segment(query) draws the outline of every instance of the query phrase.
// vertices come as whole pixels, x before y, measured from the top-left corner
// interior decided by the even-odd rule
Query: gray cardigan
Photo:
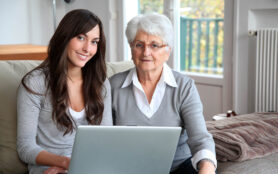
[[[74,129],[73,133],[63,136],[64,132],[63,130],[59,130],[55,124],[52,119],[52,111],[51,96],[48,90],[47,95],[38,95],[32,94],[25,89],[21,83],[18,90],[17,103],[18,126],[17,133],[17,148],[19,156],[24,162],[28,163],[29,173],[41,173],[45,167],[37,165],[35,160],[39,152],[43,150],[59,155],[66,156],[70,157],[72,152],[72,148],[76,131]],[[32,90],[41,94],[45,94],[46,92],[45,76],[42,71],[36,70],[27,78],[26,83]],[[108,80],[106,80],[104,84],[103,94],[105,94],[104,99],[104,106],[103,119],[101,123],[103,125],[112,125],[111,100],[111,88]],[[79,120],[75,120],[78,125],[85,125],[89,123],[84,119]]]
[[[129,72],[129,70],[115,75],[110,78],[110,82],[112,91],[112,112],[115,125],[127,125],[150,126],[181,126],[183,129],[178,145],[171,170],[172,171],[177,168],[180,164],[200,150],[207,149],[214,153],[215,153],[215,145],[212,136],[208,133],[202,112],[202,104],[197,90],[193,80],[186,76],[178,72],[172,71],[178,86],[177,88],[167,85],[163,99],[158,109],[151,118],[146,117],[139,109],[136,104],[132,88],[134,88],[132,84],[124,88],[121,87]]]

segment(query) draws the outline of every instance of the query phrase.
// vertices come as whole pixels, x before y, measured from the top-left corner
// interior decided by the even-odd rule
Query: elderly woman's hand
[[[212,162],[204,160],[200,162],[199,167],[199,174],[215,174],[215,167]]]

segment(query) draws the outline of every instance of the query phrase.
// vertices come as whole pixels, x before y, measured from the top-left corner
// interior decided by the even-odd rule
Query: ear
[[[167,46],[166,49],[166,51],[170,52],[168,53],[170,54],[172,50],[171,47]]]
[[[172,50],[171,47],[167,46],[166,48],[165,46],[165,50],[169,56],[169,58]]]

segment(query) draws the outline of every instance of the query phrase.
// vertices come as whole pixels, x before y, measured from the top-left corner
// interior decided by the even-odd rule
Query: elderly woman
[[[126,35],[131,48],[132,56],[135,68],[129,70],[115,75],[110,78],[112,93],[112,108],[114,120],[114,124],[119,125],[156,126],[181,126],[183,129],[178,145],[171,170],[171,174],[188,173],[211,174],[215,173],[216,164],[215,151],[215,145],[212,137],[207,131],[202,111],[202,104],[197,90],[193,80],[181,73],[172,70],[167,66],[166,62],[169,58],[173,45],[173,30],[171,22],[166,16],[154,13],[142,15],[133,18],[128,24],[126,30]]]

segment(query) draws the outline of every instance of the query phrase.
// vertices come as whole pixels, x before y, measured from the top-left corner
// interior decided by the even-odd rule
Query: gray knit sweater
[[[202,105],[200,98],[193,80],[186,76],[178,72],[172,71],[178,86],[177,88],[167,85],[163,99],[158,109],[151,118],[146,117],[139,109],[136,104],[132,88],[134,88],[132,84],[124,88],[121,87],[127,76],[130,71],[126,71],[115,75],[109,79],[110,81],[112,92],[112,109],[114,124],[119,125],[157,126],[181,126],[183,130],[179,140],[171,171],[175,169],[184,161],[199,151],[205,149],[209,150],[215,154],[215,145],[212,136],[207,131],[202,111]]]
[[[35,160],[39,152],[43,150],[59,155],[66,156],[70,157],[72,152],[72,148],[76,131],[74,129],[73,133],[63,136],[64,131],[59,130],[55,124],[52,119],[52,111],[51,96],[49,90],[46,95],[37,95],[29,93],[21,84],[18,89],[17,104],[18,123],[17,136],[17,148],[19,156],[24,162],[28,163],[29,173],[41,173],[46,167],[41,166],[37,165]],[[45,94],[46,90],[45,77],[42,71],[36,70],[27,78],[26,83],[32,90],[41,94]],[[106,80],[104,84],[103,95],[104,93],[104,106],[103,119],[101,123],[103,125],[112,125],[111,102],[111,88],[108,80]],[[88,123],[84,118],[77,120],[75,119],[77,125],[87,125]]]

